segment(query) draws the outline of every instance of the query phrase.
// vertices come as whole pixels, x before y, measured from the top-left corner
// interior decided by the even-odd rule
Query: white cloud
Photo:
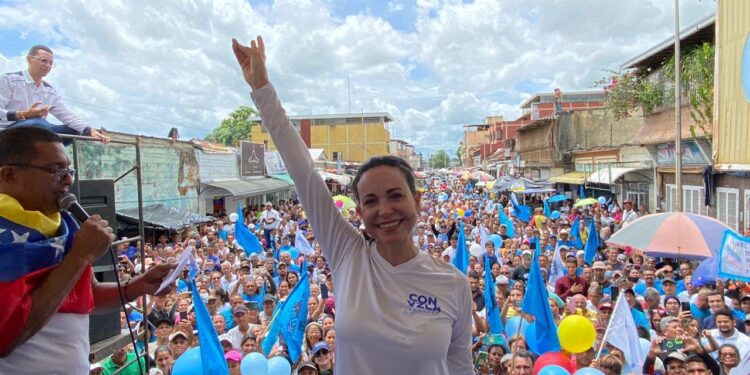
[[[0,30],[20,36],[16,44],[46,42],[55,50],[58,66],[47,79],[71,100],[66,104],[91,124],[117,130],[163,135],[165,127],[178,126],[185,137],[204,137],[223,117],[238,106],[250,104],[248,85],[244,84],[229,46],[232,36],[246,43],[257,35],[265,36],[270,75],[289,114],[342,113],[349,110],[348,76],[350,80],[352,112],[389,112],[396,119],[389,126],[396,137],[409,141],[428,154],[444,147],[452,156],[464,124],[480,123],[486,115],[501,115],[510,120],[521,114],[517,105],[531,94],[559,87],[565,91],[586,90],[609,68],[614,68],[670,36],[673,30],[673,2],[658,0],[634,0],[629,2],[571,1],[478,0],[468,3],[458,0],[417,0],[413,10],[394,0],[378,8],[365,1],[356,13],[341,14],[333,0],[278,0],[269,5],[255,5],[243,0],[169,0],[161,1],[31,0],[0,5]],[[716,3],[706,0],[682,2],[682,21],[685,26],[712,12]],[[414,14],[414,31],[398,30],[388,20],[395,12]],[[21,52],[11,56],[0,55],[1,71],[20,70],[26,65]],[[384,14],[373,13],[372,9],[384,9]]]

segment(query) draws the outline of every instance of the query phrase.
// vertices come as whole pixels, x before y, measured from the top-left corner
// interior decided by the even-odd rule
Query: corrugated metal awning
[[[575,172],[570,172],[562,175],[551,177],[549,178],[548,182],[569,184],[578,185],[583,184],[586,178],[586,172],[573,171]]]
[[[588,178],[587,181],[590,183],[606,184],[611,185],[619,178],[628,173],[633,171],[648,168],[636,167],[602,167],[593,172]]]
[[[230,196],[241,197],[265,194],[271,193],[283,190],[293,186],[287,182],[279,179],[266,177],[260,177],[260,178],[241,180],[216,181],[208,182],[201,184],[208,187],[200,194],[206,196]]]

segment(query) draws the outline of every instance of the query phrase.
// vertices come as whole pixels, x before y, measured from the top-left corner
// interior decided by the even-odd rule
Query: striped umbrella
[[[611,245],[622,248],[628,247],[642,251],[651,256],[661,257],[697,259],[707,258],[719,253],[724,232],[731,229],[721,222],[713,218],[695,214],[673,212],[647,215],[637,219],[615,233],[606,242]]]

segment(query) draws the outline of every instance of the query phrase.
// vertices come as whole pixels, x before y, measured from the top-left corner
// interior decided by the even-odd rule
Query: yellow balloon
[[[458,210],[457,208],[457,213],[459,217],[463,217],[465,213],[463,209],[459,208]]]
[[[571,353],[581,353],[586,351],[593,347],[596,339],[596,333],[594,325],[586,318],[580,315],[570,315],[562,320],[558,328],[558,337],[562,348]]]

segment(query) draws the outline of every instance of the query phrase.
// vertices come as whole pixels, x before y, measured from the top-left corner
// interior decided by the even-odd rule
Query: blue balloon
[[[292,247],[288,249],[288,251],[290,255],[292,260],[295,261],[299,258],[299,251],[296,247]]]
[[[597,198],[598,203],[602,205],[606,204],[607,200],[607,198],[603,196],[601,196]]]
[[[240,367],[242,375],[267,375],[269,367],[267,358],[260,353],[254,352],[244,357],[241,363]]]
[[[189,349],[181,355],[173,365],[172,373],[183,375],[202,375],[202,364],[200,352],[200,347],[195,347]]]
[[[470,210],[466,210],[464,216],[465,217],[471,217],[472,213],[472,211]]]
[[[537,375],[570,375],[570,372],[564,368],[556,365],[550,365],[543,367],[538,373],[537,371]]]
[[[291,375],[291,364],[283,357],[277,356],[268,360],[268,375]]]
[[[488,236],[488,240],[492,242],[496,250],[502,248],[503,244],[503,240],[501,236],[497,234],[492,234]]]
[[[574,375],[605,375],[603,372],[595,368],[589,367],[585,368],[582,368],[575,372]]]
[[[518,316],[511,317],[513,318],[508,319],[505,325],[505,332],[508,338],[515,336],[519,331],[519,321],[520,323],[520,334],[524,335],[529,325],[528,321]]]
[[[553,220],[557,220],[560,219],[560,212],[555,210],[550,215],[550,216]]]

